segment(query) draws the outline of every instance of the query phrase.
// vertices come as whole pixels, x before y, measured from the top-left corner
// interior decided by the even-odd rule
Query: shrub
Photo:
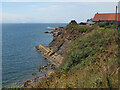
[[[66,70],[66,71],[70,69],[71,67],[81,63],[83,61],[93,60],[95,59],[98,54],[99,56],[99,54],[104,52],[107,51],[107,47],[110,45],[111,45],[112,42],[116,43],[115,38],[115,32],[117,35],[116,30],[110,29],[102,29],[104,30],[99,30],[94,32],[93,34],[89,35],[83,36],[75,40],[69,48],[67,54],[66,52],[65,61],[66,61],[64,66],[64,70]]]

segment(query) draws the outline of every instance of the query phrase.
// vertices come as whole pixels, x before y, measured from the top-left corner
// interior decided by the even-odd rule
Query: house
[[[95,15],[93,19],[93,22],[108,22],[112,23],[116,22],[116,18],[117,16],[117,20],[120,26],[120,13],[115,14],[117,13],[98,13],[96,14]]]

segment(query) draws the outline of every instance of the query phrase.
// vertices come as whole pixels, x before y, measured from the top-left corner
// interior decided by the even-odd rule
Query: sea
[[[43,32],[49,31],[53,31],[51,30],[49,30],[45,27],[60,27],[58,26],[64,27],[68,24],[64,23],[10,23],[6,23],[2,24],[2,87],[7,87],[16,83],[22,84],[27,80],[29,80],[36,77],[37,76],[33,76],[32,73],[37,73],[38,76],[42,75],[42,73],[38,72],[38,69],[42,66],[50,62],[43,57],[42,56],[40,52],[36,51],[34,47],[41,44],[45,46],[46,46],[51,42],[53,38],[52,34],[47,34]]]

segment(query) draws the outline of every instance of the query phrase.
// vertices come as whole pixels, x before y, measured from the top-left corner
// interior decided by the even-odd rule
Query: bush
[[[101,27],[105,27],[107,25],[104,23],[99,23],[100,28]]]
[[[73,66],[74,66],[81,63],[83,61],[93,60],[95,59],[98,54],[99,56],[99,54],[107,51],[107,47],[110,45],[111,45],[112,42],[116,43],[115,32],[117,35],[116,30],[110,29],[102,29],[104,30],[99,30],[94,32],[93,34],[89,35],[83,36],[75,40],[69,48],[67,54],[66,52],[65,61],[66,61],[64,65],[64,70],[67,71]]]

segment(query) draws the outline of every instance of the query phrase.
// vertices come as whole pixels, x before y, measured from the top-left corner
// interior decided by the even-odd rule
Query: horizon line
[[[7,22],[3,23],[2,21],[2,24],[14,24],[18,23],[19,24],[24,24],[29,23],[34,24],[34,22],[25,22],[27,23],[17,22],[10,23],[12,22]],[[48,23],[48,24],[52,22],[42,22],[47,24]],[[68,22],[58,22],[57,23],[66,23]],[[36,23],[43,23],[41,22],[35,22]],[[54,23],[56,23],[56,22],[53,22]]]

